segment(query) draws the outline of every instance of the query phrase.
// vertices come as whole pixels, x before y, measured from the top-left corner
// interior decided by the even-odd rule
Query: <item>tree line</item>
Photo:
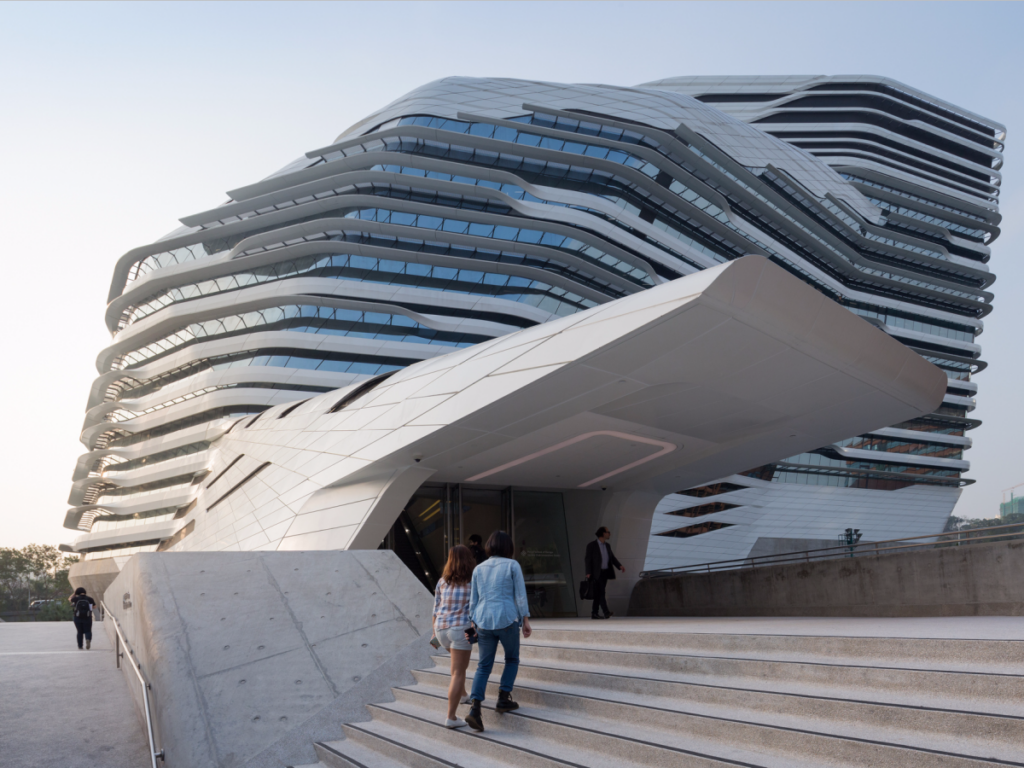
[[[1001,518],[979,519],[966,519],[951,515],[946,524],[944,532],[960,531],[966,534],[965,538],[970,538],[970,532],[974,530],[998,526],[1011,525],[1015,526],[1004,531],[979,533],[978,536],[986,536],[1000,534],[999,538],[988,539],[987,542],[993,542],[1009,540],[1002,538],[1001,534],[1007,534],[1012,535],[1024,532],[1024,513],[1013,513]],[[944,540],[948,542],[953,541],[952,536]]]
[[[73,592],[68,577],[70,566],[80,559],[76,556],[67,556],[52,545],[30,544],[20,549],[12,548],[0,548],[0,613],[25,611],[34,599],[56,600],[56,603],[47,604],[39,617],[52,620],[71,619],[71,610],[66,598]]]

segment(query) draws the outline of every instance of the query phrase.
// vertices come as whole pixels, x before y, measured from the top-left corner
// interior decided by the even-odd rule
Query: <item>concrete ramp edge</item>
[[[340,737],[342,723],[367,719],[363,704],[390,700],[390,687],[409,682],[412,668],[431,667],[429,639],[432,596],[391,551],[141,553],[133,557],[106,591],[104,601],[121,626],[150,684],[158,744],[165,749],[167,768],[234,768],[238,766],[277,766],[313,762],[312,741]],[[133,681],[127,679],[141,712],[141,701]]]

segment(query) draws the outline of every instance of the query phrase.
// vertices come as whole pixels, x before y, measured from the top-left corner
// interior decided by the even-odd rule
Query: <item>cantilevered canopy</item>
[[[180,524],[198,523],[175,549],[259,548],[300,549],[376,547],[412,493],[426,480],[594,492],[593,519],[613,523],[630,516],[639,535],[627,556],[642,562],[654,502],[668,493],[932,411],[941,402],[947,377],[911,350],[760,256],[750,256],[598,307],[411,366],[378,381],[317,396],[297,406],[280,406],[241,421],[213,445],[218,450],[209,482]],[[629,496],[648,500],[625,506],[610,500]]]

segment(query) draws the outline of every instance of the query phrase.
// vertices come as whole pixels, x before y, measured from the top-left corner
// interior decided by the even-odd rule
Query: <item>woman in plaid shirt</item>
[[[451,548],[442,576],[436,585],[433,618],[434,633],[440,644],[451,654],[451,680],[448,693],[448,709],[446,727],[455,728],[466,725],[465,721],[457,717],[457,708],[462,699],[468,696],[465,685],[467,668],[470,660],[472,647],[465,635],[470,626],[470,596],[472,573],[476,563],[471,551],[462,544]]]

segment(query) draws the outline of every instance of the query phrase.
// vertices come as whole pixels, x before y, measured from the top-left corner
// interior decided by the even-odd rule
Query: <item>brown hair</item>
[[[470,583],[476,562],[470,550],[465,545],[456,545],[450,549],[448,558],[442,576],[447,585],[458,585]]]

